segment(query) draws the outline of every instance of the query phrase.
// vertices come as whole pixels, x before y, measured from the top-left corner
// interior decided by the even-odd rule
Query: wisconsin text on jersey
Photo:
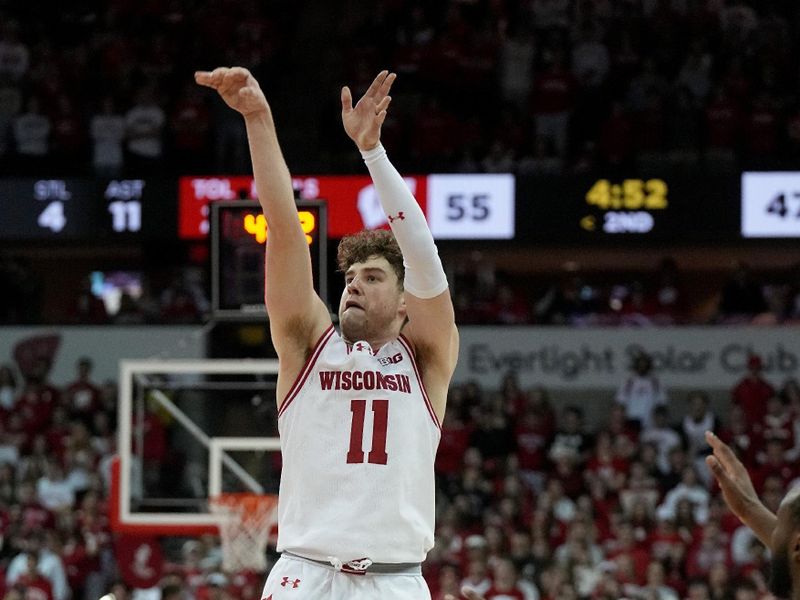
[[[319,376],[320,385],[322,390],[374,390],[374,389],[395,391],[411,394],[410,378],[403,374],[384,374],[378,371],[320,371]]]

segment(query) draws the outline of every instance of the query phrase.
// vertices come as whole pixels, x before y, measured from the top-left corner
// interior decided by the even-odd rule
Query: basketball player
[[[283,469],[280,487],[278,550],[283,553],[268,577],[263,596],[267,600],[379,599],[402,600],[431,598],[419,568],[434,540],[434,459],[445,409],[446,394],[458,353],[458,338],[447,280],[424,215],[380,144],[380,133],[391,98],[388,94],[396,75],[381,71],[354,108],[349,88],[341,90],[343,128],[362,153],[392,231],[364,231],[341,241],[337,258],[346,283],[339,305],[340,332],[335,330],[326,306],[313,289],[310,255],[297,215],[289,173],[280,150],[270,108],[256,80],[243,68],[221,68],[196,74],[196,82],[215,89],[226,103],[244,116],[259,199],[269,227],[266,255],[266,302],[272,337],[280,362],[277,390]]]
[[[747,470],[728,445],[708,430],[706,438],[714,453],[705,459],[719,485],[726,503],[735,515],[748,527],[771,552],[770,590],[776,597],[800,600],[800,488],[796,487],[789,490],[781,502],[776,516],[758,498]]]

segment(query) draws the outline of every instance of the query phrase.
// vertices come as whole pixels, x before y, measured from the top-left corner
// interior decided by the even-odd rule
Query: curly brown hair
[[[397,275],[399,288],[403,289],[404,275],[404,269],[402,253],[393,234],[387,230],[364,230],[357,233],[343,238],[338,246],[337,259],[339,271],[346,272],[349,267],[358,262],[364,262],[373,256],[385,257]]]

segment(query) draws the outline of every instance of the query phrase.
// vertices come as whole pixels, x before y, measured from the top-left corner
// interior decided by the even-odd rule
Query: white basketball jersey
[[[383,346],[375,354],[367,342],[346,343],[332,326],[322,336],[280,408],[278,422],[283,462],[279,499],[278,549],[325,562],[331,555],[345,562],[362,558],[381,563],[422,562],[434,542],[434,459],[440,436],[440,426],[425,391],[409,342],[402,337]]]

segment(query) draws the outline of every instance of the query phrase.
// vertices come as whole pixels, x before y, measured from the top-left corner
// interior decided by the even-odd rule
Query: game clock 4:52
[[[589,232],[602,232],[606,234],[648,234],[653,230],[659,213],[665,211],[669,206],[668,193],[670,189],[664,180],[656,178],[649,179],[631,178],[616,182],[606,179],[598,179],[585,194],[586,206],[601,210],[599,218],[593,210],[581,218],[580,227]]]

